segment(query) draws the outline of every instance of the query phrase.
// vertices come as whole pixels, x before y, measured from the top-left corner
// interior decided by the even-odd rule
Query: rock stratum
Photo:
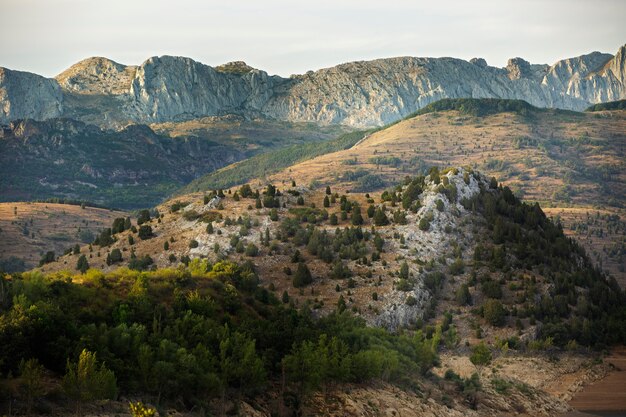
[[[102,125],[122,125],[128,122],[148,123],[187,120],[199,117],[229,114],[324,124],[340,124],[357,127],[382,125],[396,120],[442,98],[488,98],[521,99],[539,107],[549,107],[573,110],[582,110],[593,104],[626,98],[626,44],[614,55],[597,52],[559,61],[552,65],[534,65],[521,58],[511,58],[505,68],[491,67],[481,58],[472,59],[400,57],[348,63],[287,78],[269,75],[242,62],[236,62],[214,67],[183,57],[164,56],[150,58],[139,66],[125,66],[104,58],[89,58],[76,64],[53,79],[47,79],[37,75],[0,68],[0,123],[22,118],[45,119],[62,116]]]

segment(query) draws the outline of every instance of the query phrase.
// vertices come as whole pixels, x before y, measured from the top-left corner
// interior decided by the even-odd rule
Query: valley
[[[626,44],[613,53],[592,52],[540,65],[515,56],[503,67],[490,66],[486,60],[400,56],[343,63],[289,76],[273,75],[239,60],[214,66],[186,57],[161,54],[129,66],[101,56],[81,60],[52,78],[0,67],[0,416],[251,416],[260,417],[333,416],[518,416],[567,417],[626,410],[621,388],[625,376],[626,314]]]

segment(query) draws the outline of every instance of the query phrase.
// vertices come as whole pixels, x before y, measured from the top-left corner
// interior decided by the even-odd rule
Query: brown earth
[[[626,412],[626,347],[623,346],[618,348],[613,349],[610,355],[605,360],[612,368],[606,377],[586,386],[574,396],[570,402],[570,405],[578,410],[587,411],[621,411]]]

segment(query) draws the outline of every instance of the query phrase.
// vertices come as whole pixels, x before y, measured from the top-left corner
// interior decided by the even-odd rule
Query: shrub
[[[249,243],[246,247],[245,251],[245,255],[247,256],[254,257],[258,255],[259,251],[258,247],[252,243]]]

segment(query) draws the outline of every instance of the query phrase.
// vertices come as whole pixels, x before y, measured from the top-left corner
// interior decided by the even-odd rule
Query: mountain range
[[[402,57],[353,62],[285,78],[255,69],[240,61],[214,67],[183,57],[165,56],[149,58],[140,66],[126,66],[106,58],[96,57],[81,61],[52,79],[30,73],[0,68],[0,123],[26,118],[41,120],[58,117],[66,117],[110,127],[119,127],[129,123],[150,123],[188,120],[206,116],[236,114],[249,118],[261,117],[292,122],[315,122],[321,124],[340,124],[353,127],[379,126],[397,120],[441,98],[496,98],[524,100],[535,106],[566,109],[579,111],[593,104],[626,98],[626,44],[614,55],[597,52],[558,61],[554,65],[532,64],[521,58],[511,58],[505,68],[490,67],[484,59],[428,58]]]

